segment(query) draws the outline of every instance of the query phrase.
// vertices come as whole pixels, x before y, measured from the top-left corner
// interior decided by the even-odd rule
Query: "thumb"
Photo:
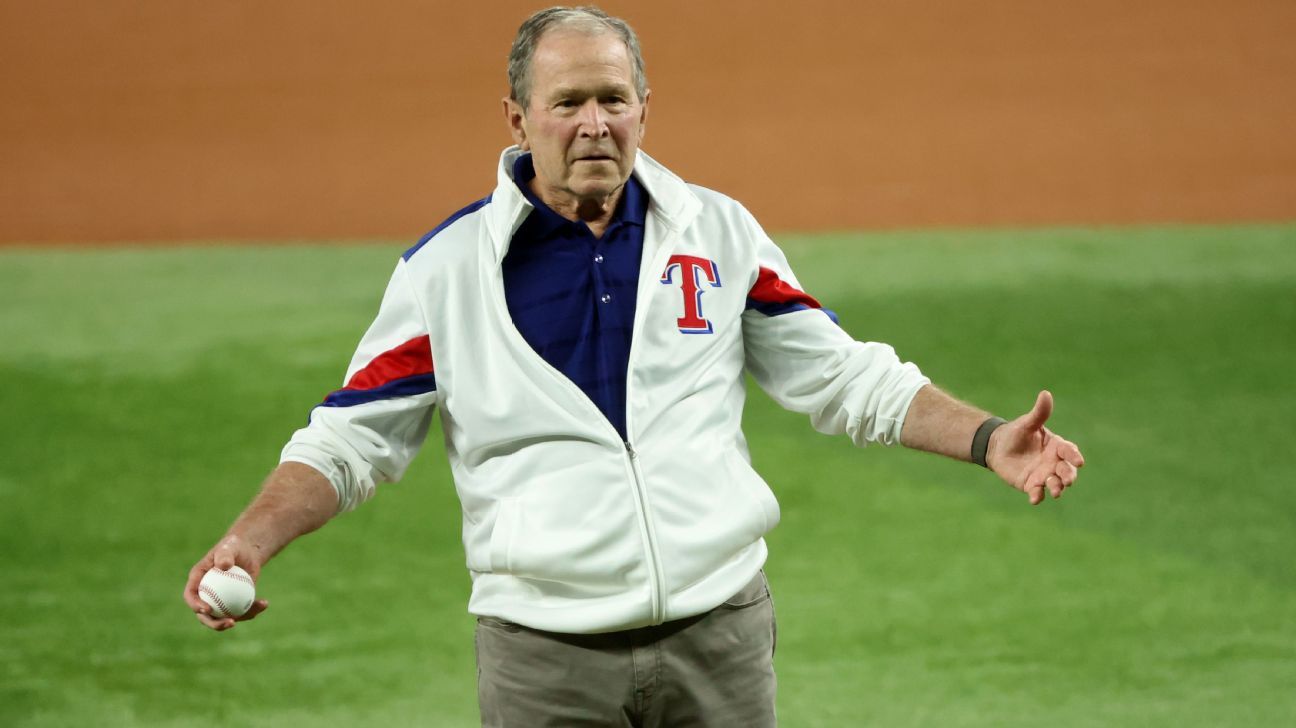
[[[1023,416],[1022,425],[1029,430],[1036,430],[1042,428],[1051,415],[1053,408],[1053,399],[1051,393],[1046,390],[1042,390],[1038,395],[1035,405],[1030,412]]]
[[[225,539],[217,546],[213,555],[214,567],[223,571],[226,571],[236,564],[236,544],[232,542],[232,539]]]

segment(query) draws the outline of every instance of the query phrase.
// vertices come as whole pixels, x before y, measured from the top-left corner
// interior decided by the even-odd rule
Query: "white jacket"
[[[503,153],[493,196],[463,211],[428,236],[398,263],[376,319],[357,348],[338,406],[319,406],[283,450],[282,460],[307,463],[326,475],[338,492],[340,512],[369,498],[378,483],[398,480],[423,442],[434,407],[440,411],[448,457],[462,506],[463,541],[473,584],[469,611],[551,631],[583,633],[632,628],[703,613],[733,595],[762,568],[767,552],[762,536],[778,523],[780,507],[768,486],[752,468],[740,424],[745,395],[743,366],[781,406],[809,415],[816,430],[847,434],[859,445],[896,442],[911,398],[928,380],[885,344],[855,342],[803,293],[780,251],[740,204],[715,192],[685,183],[640,151],[633,172],[650,195],[627,380],[626,443],[589,397],[532,349],[513,326],[506,306],[501,265],[513,233],[532,209],[510,177],[518,148]],[[691,276],[697,310],[685,311],[686,284]]]

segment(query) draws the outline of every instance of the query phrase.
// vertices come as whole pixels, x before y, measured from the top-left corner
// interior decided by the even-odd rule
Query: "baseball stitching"
[[[215,602],[216,607],[223,613],[216,616],[224,617],[228,617],[232,616],[224,603],[216,593],[216,592],[209,587],[200,585],[199,590],[201,594],[205,595]]]
[[[245,583],[251,586],[255,586],[250,577],[236,572],[216,569],[216,571],[223,576],[229,578]]]

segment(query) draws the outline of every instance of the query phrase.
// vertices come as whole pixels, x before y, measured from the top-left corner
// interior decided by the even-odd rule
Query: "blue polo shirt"
[[[622,436],[627,439],[625,419],[627,369],[636,304],[637,285],[649,198],[640,183],[632,176],[626,184],[614,215],[602,237],[597,239],[583,221],[569,221],[544,204],[530,189],[528,183],[535,175],[531,154],[517,158],[512,175],[520,191],[535,208],[514,234],[502,265],[507,306],[516,328],[535,351],[585,392]]]

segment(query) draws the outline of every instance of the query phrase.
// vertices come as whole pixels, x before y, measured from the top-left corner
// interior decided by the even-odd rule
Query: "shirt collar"
[[[519,156],[513,163],[513,179],[518,189],[534,208],[534,213],[529,215],[518,232],[532,238],[545,238],[565,228],[576,227],[588,231],[587,226],[582,222],[568,220],[557,213],[536,196],[528,184],[535,176],[532,155],[528,153]],[[648,196],[642,185],[632,174],[624,186],[621,198],[608,226],[610,232],[617,224],[630,224],[642,227],[645,223],[649,203]]]

